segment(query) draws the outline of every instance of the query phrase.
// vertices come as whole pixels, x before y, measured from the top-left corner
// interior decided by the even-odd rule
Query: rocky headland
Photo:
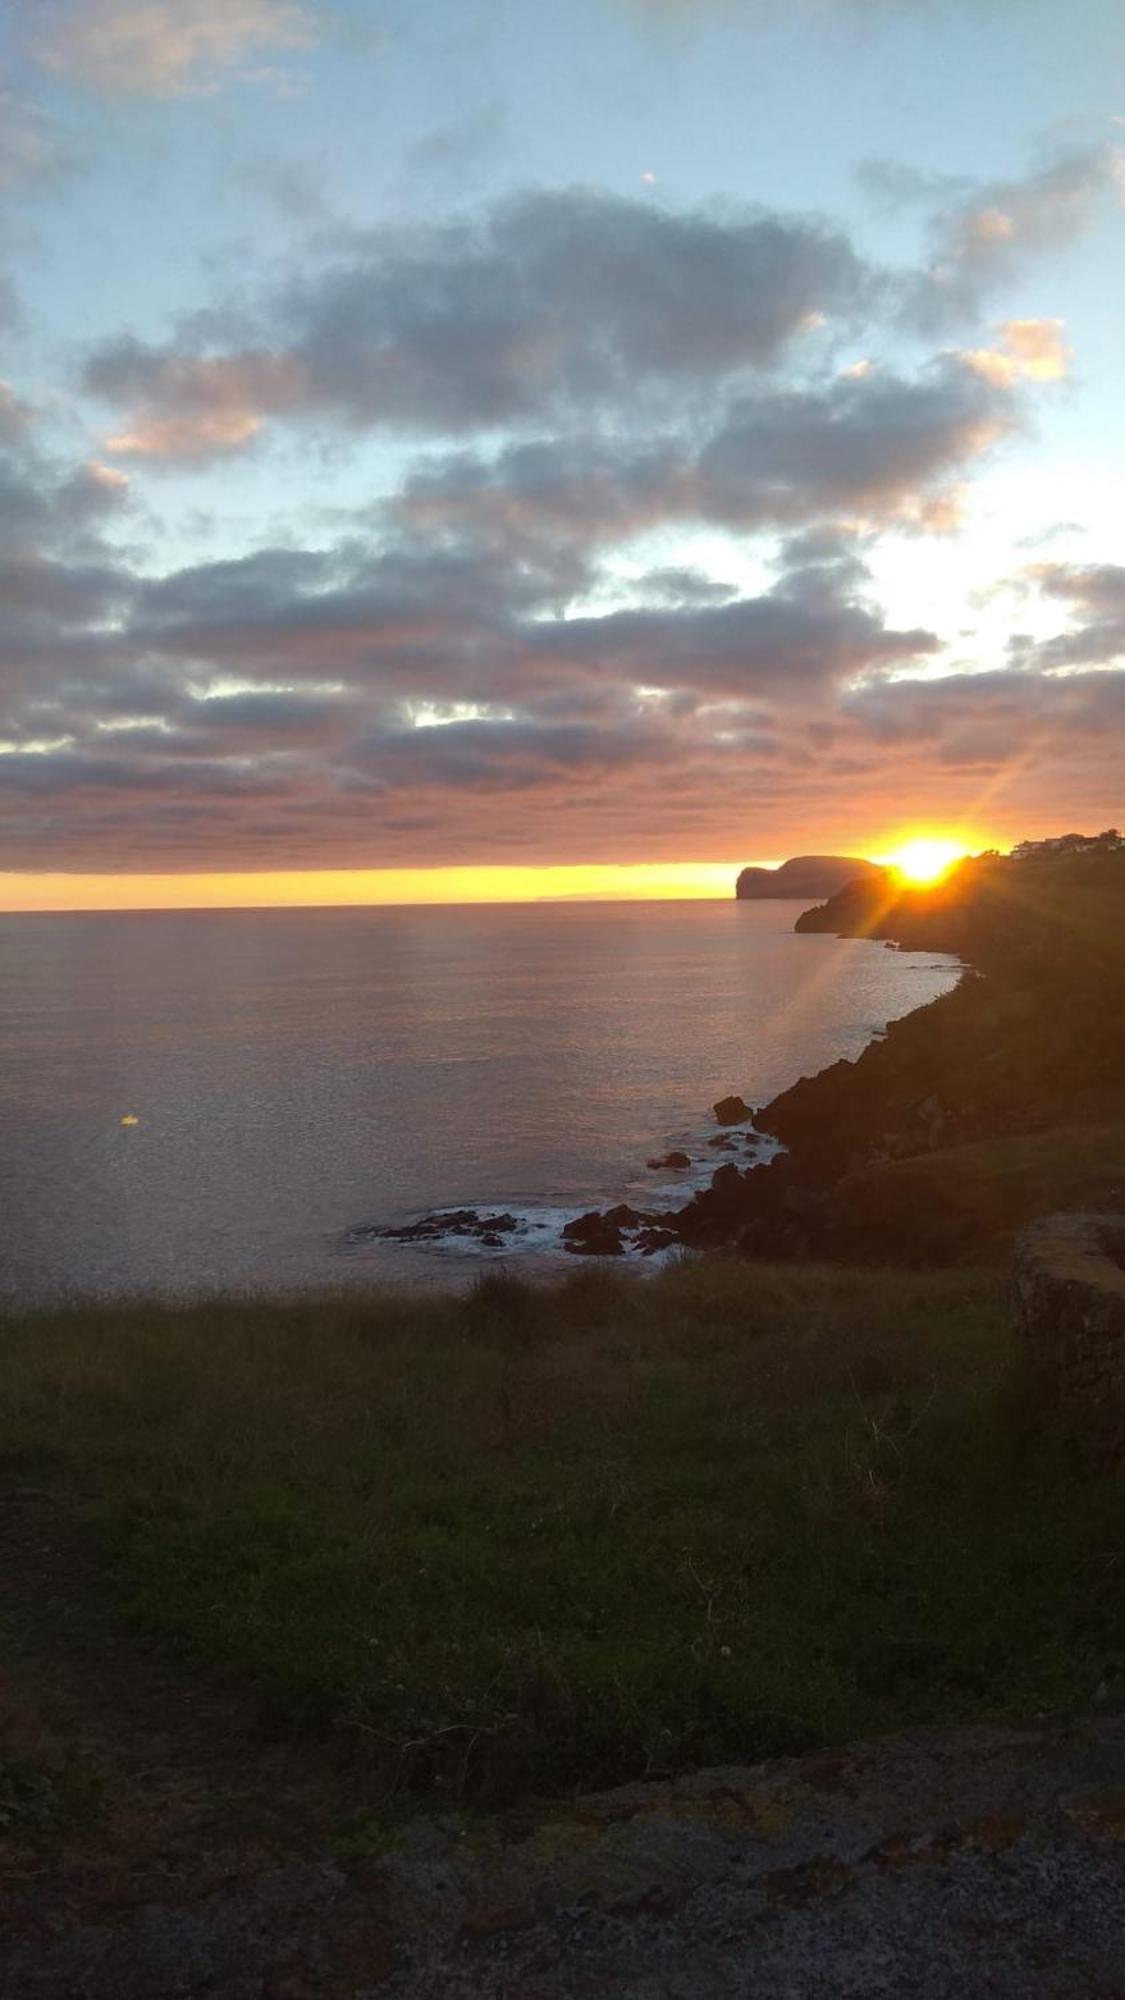
[[[736,882],[735,895],[737,900],[788,900],[831,896],[858,879],[876,880],[884,878],[885,871],[866,859],[826,855],[806,855],[791,858],[776,868],[750,865],[741,871]]]
[[[1125,846],[1112,834],[1096,840],[1030,844],[1012,856],[984,855],[960,864],[938,886],[912,890],[887,877],[855,882],[797,920],[796,930],[881,939],[902,949],[951,951],[965,960],[967,972],[953,992],[896,1022],[854,1062],[842,1061],[800,1082],[755,1112],[755,1125],[786,1149],[750,1174],[730,1165],[671,1222],[682,1242],[697,1248],[729,1243],[748,1255],[888,1263],[948,1262],[1009,1247],[1014,1230],[1045,1209],[1112,1202],[1125,1190],[1125,1025],[1120,1004],[1125,968]]]
[[[412,1243],[445,1242],[510,1253],[553,1247],[584,1257],[658,1256],[675,1248],[732,1250],[755,1258],[920,1266],[1007,1258],[1017,1229],[1056,1209],[1120,1207],[1125,1196],[1125,841],[1115,833],[1027,844],[1007,857],[991,852],[962,862],[935,886],[910,887],[888,870],[871,868],[798,917],[796,932],[865,938],[891,949],[953,953],[966,968],[956,989],[895,1022],[854,1061],[842,1060],[755,1108],[734,1092],[716,1100],[705,1148],[726,1155],[712,1173],[703,1154],[672,1150],[645,1163],[668,1179],[654,1185],[651,1203],[588,1210],[547,1231],[521,1213],[443,1209],[401,1225],[358,1233]]]
[[[966,973],[954,991],[892,1024],[855,1062],[843,1060],[796,1084],[753,1113],[753,1129],[782,1148],[766,1162],[725,1161],[685,1206],[658,1220],[678,1244],[694,1249],[731,1248],[753,1257],[926,1265],[1008,1253],[1014,1231],[1036,1215],[1058,1207],[1113,1206],[1125,1193],[1125,850],[1116,835],[1028,846],[1011,856],[986,854],[964,862],[933,888],[907,888],[885,872],[851,883],[797,920],[797,932],[868,937],[902,949],[952,952],[965,960]]]

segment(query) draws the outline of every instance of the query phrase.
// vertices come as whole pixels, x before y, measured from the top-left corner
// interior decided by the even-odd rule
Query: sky
[[[736,866],[809,850],[884,855],[915,833],[941,832],[972,848],[1121,821],[1125,770],[1125,404],[1120,361],[1125,239],[1125,9],[1111,0],[572,0],[564,10],[521,0],[9,0],[0,17],[0,908],[567,894],[716,894]]]

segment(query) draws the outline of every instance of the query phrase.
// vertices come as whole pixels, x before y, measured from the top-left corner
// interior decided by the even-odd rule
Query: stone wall
[[[1075,1213],[1049,1216],[1023,1230],[1016,1239],[1015,1288],[1021,1325],[1036,1361],[1052,1387],[1059,1407],[1073,1419],[1098,1463],[1112,1463],[1125,1453],[1125,1215]]]

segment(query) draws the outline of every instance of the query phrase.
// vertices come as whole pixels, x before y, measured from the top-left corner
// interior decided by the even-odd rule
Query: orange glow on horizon
[[[0,873],[0,913],[422,905],[522,902],[549,900],[731,900],[738,871],[747,864],[776,868],[785,855],[749,859],[745,853],[735,860],[493,865],[412,868],[168,873]],[[982,838],[931,832],[927,829],[889,831],[882,843],[838,842],[834,851],[865,856],[917,883],[936,880],[953,861],[997,842]],[[810,836],[789,846],[790,853],[831,851],[831,842]]]
[[[442,904],[568,900],[629,900],[731,898],[741,861],[497,866],[367,870],[120,875],[0,873],[0,909],[3,913]]]

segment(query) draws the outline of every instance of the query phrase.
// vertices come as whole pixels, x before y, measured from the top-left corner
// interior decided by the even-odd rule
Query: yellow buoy
[[[121,1125],[129,1127],[138,1125],[140,1121],[138,1117],[132,1114],[125,1114],[120,1121]]]

